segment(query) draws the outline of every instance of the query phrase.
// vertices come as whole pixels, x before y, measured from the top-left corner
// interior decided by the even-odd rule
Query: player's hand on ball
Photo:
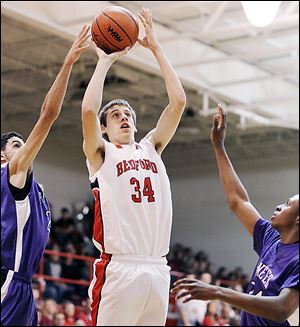
[[[91,40],[91,43],[93,48],[97,54],[100,61],[101,60],[107,60],[111,62],[112,63],[119,59],[121,57],[127,54],[130,48],[128,47],[121,51],[115,52],[110,54],[106,54],[103,50],[98,47],[97,46],[94,41]]]

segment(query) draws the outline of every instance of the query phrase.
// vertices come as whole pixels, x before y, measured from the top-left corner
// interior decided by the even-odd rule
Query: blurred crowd
[[[55,280],[45,281],[42,277],[33,281],[33,291],[38,304],[39,324],[43,326],[87,326],[91,325],[90,311],[88,295],[88,283],[91,279],[91,262],[70,257],[66,257],[55,254],[45,254],[42,266],[44,275],[59,278],[71,279],[82,282],[81,284],[63,283]],[[203,281],[245,292],[248,282],[248,276],[244,273],[242,268],[238,267],[232,271],[228,271],[225,266],[213,271],[213,266],[207,254],[201,250],[196,252],[191,248],[179,243],[170,246],[170,251],[167,258],[172,271],[171,280],[171,286],[174,281],[183,276],[199,279]],[[92,242],[93,220],[93,208],[85,203],[79,210],[72,210],[66,207],[62,208],[58,218],[53,218],[47,250],[53,250],[66,253],[90,257],[99,257],[100,254]],[[228,304],[218,301],[201,301],[195,300],[185,303],[171,295],[167,325],[188,326],[239,326],[240,311]]]

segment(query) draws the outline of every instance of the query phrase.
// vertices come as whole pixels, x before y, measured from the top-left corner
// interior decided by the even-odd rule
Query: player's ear
[[[7,159],[5,155],[4,151],[1,151],[1,161],[7,161]]]
[[[137,130],[137,127],[135,125],[134,127],[134,131],[136,134]]]
[[[106,128],[107,130],[106,125],[105,127],[102,123],[101,128],[101,133],[104,134],[106,133]]]

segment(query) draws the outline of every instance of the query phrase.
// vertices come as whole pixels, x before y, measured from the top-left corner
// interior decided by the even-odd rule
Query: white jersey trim
[[[22,257],[23,243],[23,233],[25,225],[30,215],[31,211],[29,197],[28,195],[24,200],[20,201],[15,201],[16,206],[17,226],[16,250],[15,255],[15,262],[14,271],[18,273]]]
[[[9,270],[7,274],[6,279],[2,287],[1,288],[1,303],[2,303],[5,297],[6,296],[10,285],[13,277],[14,271],[10,270]]]

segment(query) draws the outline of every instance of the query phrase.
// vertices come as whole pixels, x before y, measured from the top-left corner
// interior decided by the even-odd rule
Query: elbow
[[[82,116],[83,118],[87,117],[85,118],[94,117],[96,115],[95,110],[91,109],[91,107],[89,106],[83,106],[82,109]]]
[[[184,92],[183,92],[177,97],[176,102],[177,106],[179,106],[183,108],[186,106],[186,96]]]
[[[279,323],[283,323],[288,319],[291,314],[288,307],[284,306],[278,306],[274,313],[274,318],[273,320]]]
[[[46,122],[46,121],[52,123],[58,118],[59,114],[60,113],[50,107],[48,108],[43,108],[41,112],[40,119]]]
[[[231,211],[235,212],[237,209],[239,202],[238,198],[234,196],[235,197],[228,197],[227,199],[228,207],[229,207]]]
[[[291,314],[291,313],[286,305],[285,307],[284,305],[277,302],[275,306],[273,305],[266,310],[265,311],[265,318],[269,319],[278,323],[284,323],[288,319]]]
[[[275,316],[270,319],[278,323],[284,323],[288,318],[288,316],[284,316],[279,313],[277,313],[273,315]]]
[[[179,109],[182,110],[185,108],[186,104],[186,96],[184,92],[183,93],[178,95],[171,100],[170,102],[170,106],[173,108]]]

